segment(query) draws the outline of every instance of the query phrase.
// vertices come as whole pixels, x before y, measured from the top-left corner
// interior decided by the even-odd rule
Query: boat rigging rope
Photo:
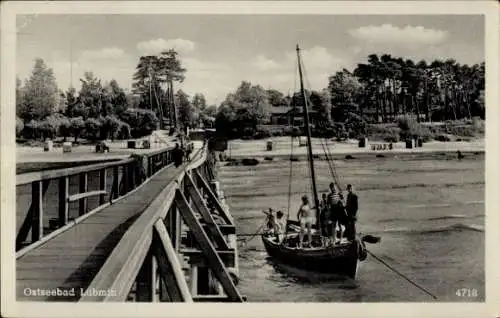
[[[392,271],[422,291],[436,300],[438,299],[437,296],[436,296],[429,291],[423,287],[414,282],[409,278],[403,274],[401,273],[374,254],[367,249],[366,250],[368,254],[369,254],[373,257]]]
[[[326,136],[325,138],[320,138],[320,142],[322,146],[326,159],[328,163],[331,175],[336,185],[339,190],[341,189],[340,184],[338,180],[338,175],[336,171],[335,166],[333,162],[331,153],[328,147],[327,140]],[[304,64],[302,67],[307,86],[310,88],[310,83],[307,76],[306,70]]]
[[[330,170],[331,175],[334,180],[334,181],[338,188],[340,188],[337,175],[335,169],[333,165],[333,160],[329,159],[331,158],[327,152],[325,148],[327,148],[323,142],[323,140],[321,140],[321,144]]]
[[[292,194],[292,182],[293,182],[292,178],[293,174],[293,160],[292,162],[293,154],[293,146],[294,138],[292,135],[291,140],[291,148],[290,159],[289,178],[288,198],[287,215],[287,219],[291,218],[290,217],[291,198]]]

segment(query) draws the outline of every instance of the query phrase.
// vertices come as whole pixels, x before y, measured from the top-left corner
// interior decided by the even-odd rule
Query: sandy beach
[[[467,142],[446,142],[432,141],[423,144],[423,147],[419,148],[406,149],[405,142],[393,143],[393,150],[371,150],[371,144],[390,144],[383,142],[368,142],[367,146],[363,148],[358,147],[358,140],[348,140],[344,142],[328,141],[327,142],[323,139],[313,138],[312,143],[313,153],[319,155],[324,155],[323,145],[328,148],[329,152],[333,155],[362,154],[395,153],[414,153],[437,152],[455,152],[459,150],[462,152],[483,152],[485,149],[484,139],[479,139]],[[292,150],[292,146],[290,141],[290,137],[275,137],[259,140],[234,140],[230,141],[226,153],[230,158],[257,157],[272,157],[289,156]],[[306,155],[307,151],[307,147],[301,146],[296,138],[293,145],[293,154],[299,156]],[[269,151],[266,150],[266,145],[269,140],[274,142],[273,150]]]
[[[109,146],[110,151],[105,153],[95,153],[95,145],[83,145],[73,146],[71,152],[67,153],[63,153],[62,147],[58,147],[46,152],[42,147],[32,147],[17,145],[16,150],[16,163],[51,162],[91,161],[102,160],[117,160],[129,157],[132,154],[144,154],[164,148],[175,145],[176,139],[167,135],[167,131],[155,131],[152,136],[135,139],[130,139],[136,141],[137,149],[127,149],[127,140],[113,141],[107,140],[103,141]],[[144,149],[141,141],[150,139],[151,145],[151,149]]]

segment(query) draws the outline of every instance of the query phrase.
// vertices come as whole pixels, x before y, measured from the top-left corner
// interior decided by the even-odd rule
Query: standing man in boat
[[[340,241],[343,235],[342,230],[342,225],[346,225],[346,214],[343,202],[342,201],[342,195],[340,189],[337,189],[333,181],[330,185],[330,192],[328,196],[328,200],[330,205],[330,225],[331,229],[329,234],[333,242]]]
[[[301,199],[302,199],[302,204],[299,209],[297,216],[300,223],[299,246],[301,249],[303,246],[303,241],[305,229],[307,229],[308,241],[309,246],[311,246],[312,238],[312,224],[315,222],[314,217],[314,210],[310,207],[309,202],[307,195],[303,195]]]
[[[327,242],[329,235],[330,237],[329,230],[330,206],[329,206],[327,194],[323,192],[322,196],[322,200],[320,204],[320,225],[321,231],[322,245],[325,246],[327,245]]]
[[[348,192],[346,200],[346,205],[345,209],[347,214],[346,227],[346,235],[348,240],[354,240],[356,233],[355,224],[357,219],[356,215],[358,210],[358,196],[353,192],[353,188],[351,184],[347,184],[347,192]]]

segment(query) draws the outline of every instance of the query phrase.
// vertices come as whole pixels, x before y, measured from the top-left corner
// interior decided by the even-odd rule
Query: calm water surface
[[[368,160],[334,161],[340,184],[352,183],[359,197],[360,203],[358,231],[382,236],[381,244],[367,246],[369,250],[437,296],[439,301],[484,301],[484,156],[478,155],[460,162],[452,159],[428,160],[393,158],[375,158]],[[370,256],[360,266],[356,280],[329,277],[300,271],[288,266],[274,263],[268,258],[259,236],[245,243],[249,236],[240,236],[240,288],[250,301],[295,302],[323,302],[432,301],[430,297],[408,283]],[[264,216],[261,211],[270,207],[281,208],[295,219],[301,194],[306,193],[310,187],[306,162],[294,163],[292,171],[293,180],[291,188],[292,200],[288,204],[290,165],[289,161],[264,162],[255,167],[225,166],[219,168],[219,178],[232,214],[235,218],[238,232],[244,234],[253,234],[263,222]],[[316,167],[319,189],[325,192],[331,179],[327,161],[316,161]],[[460,288],[477,289],[478,297],[458,297],[455,292]]]

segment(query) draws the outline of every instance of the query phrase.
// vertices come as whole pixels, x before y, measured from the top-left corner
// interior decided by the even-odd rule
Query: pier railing
[[[244,298],[235,287],[238,281],[238,262],[234,223],[226,208],[220,201],[214,181],[209,179],[213,168],[213,161],[207,160],[211,155],[205,145],[193,158],[191,162],[169,183],[126,232],[88,287],[87,291],[80,301],[136,301],[140,302],[161,301],[185,302],[218,301],[243,302]],[[112,294],[99,295],[91,292],[101,290],[113,290]]]
[[[133,155],[129,158],[117,161],[101,163],[71,168],[28,173],[17,175],[16,187],[17,193],[17,220],[16,257],[20,256],[44,242],[129,194],[162,169],[173,163],[172,147],[149,152],[143,155]]]

